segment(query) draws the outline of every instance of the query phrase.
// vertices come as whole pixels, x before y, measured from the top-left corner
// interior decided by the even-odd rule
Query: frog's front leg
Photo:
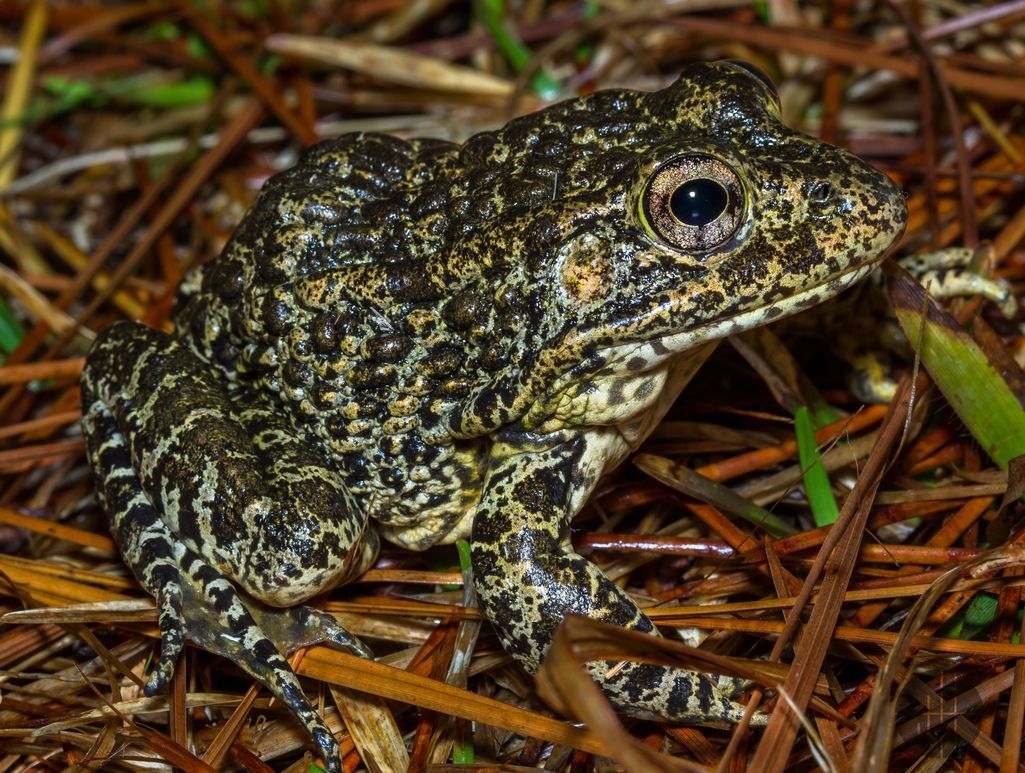
[[[976,249],[963,247],[948,247],[931,252],[908,255],[897,260],[898,264],[906,270],[936,298],[946,299],[955,297],[977,295],[992,301],[1006,318],[1011,319],[1017,313],[1018,304],[1011,287],[1005,282],[971,270],[971,266],[976,257]]]
[[[866,285],[865,303],[844,315],[834,334],[836,353],[850,364],[848,383],[854,395],[864,402],[887,403],[893,399],[898,386],[889,354],[893,353],[906,360],[914,359],[914,352],[896,319],[885,288],[885,275],[881,272],[876,272],[871,283]],[[940,300],[966,296],[980,296],[994,303],[1006,318],[1011,319],[1017,314],[1018,303],[1010,286],[1006,282],[971,271],[971,266],[977,250],[963,247],[948,247],[936,251],[905,256],[895,261],[925,287],[929,295]]]
[[[528,441],[515,446],[504,443],[497,444],[473,525],[472,560],[475,587],[484,613],[496,629],[505,649],[533,674],[550,646],[556,627],[569,612],[601,621],[658,635],[654,626],[627,594],[602,573],[600,569],[573,551],[569,537],[569,522],[595,484],[601,468],[588,458],[588,436],[572,434],[567,440],[548,448],[528,448]],[[720,691],[713,679],[694,672],[631,662],[607,677],[599,665],[591,671],[613,703],[632,714],[681,721],[737,722],[745,709]]]
[[[171,674],[186,638],[227,657],[264,684],[291,709],[314,738],[332,769],[337,769],[337,742],[310,704],[282,653],[293,646],[327,640],[365,655],[367,650],[327,615],[305,606],[282,610],[334,584],[372,560],[377,545],[337,474],[319,462],[315,451],[294,435],[270,407],[251,406],[237,411],[204,362],[170,337],[137,324],[121,324],[105,329],[91,350],[83,377],[83,422],[100,495],[122,554],[144,587],[156,597],[163,650],[160,662],[146,687],[148,695],[160,690]]]

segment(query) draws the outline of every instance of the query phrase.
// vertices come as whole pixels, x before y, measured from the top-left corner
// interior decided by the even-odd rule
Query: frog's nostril
[[[828,204],[832,196],[832,188],[831,183],[824,181],[818,181],[811,186],[808,193],[809,201],[813,204],[819,206]]]

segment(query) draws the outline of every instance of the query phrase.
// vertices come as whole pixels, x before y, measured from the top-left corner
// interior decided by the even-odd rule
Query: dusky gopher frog
[[[360,133],[321,143],[267,183],[218,260],[194,270],[183,285],[172,336],[132,322],[107,327],[90,352],[82,383],[85,432],[101,498],[123,557],[157,602],[163,650],[146,689],[151,694],[166,684],[186,639],[229,657],[291,707],[335,769],[338,748],[281,654],[302,643],[324,640],[368,654],[334,619],[301,603],[361,572],[375,559],[379,536],[412,550],[469,537],[478,602],[508,651],[530,672],[537,668],[561,619],[570,611],[646,632],[655,629],[630,597],[569,546],[568,526],[598,481],[648,435],[719,338],[811,307],[863,277],[903,231],[905,200],[889,179],[845,151],[785,128],[771,83],[748,65],[723,62],[689,66],[675,83],[659,92],[607,91],[563,102],[457,144]],[[635,663],[599,679],[610,698],[626,711],[676,720],[735,720],[741,711],[708,677]]]

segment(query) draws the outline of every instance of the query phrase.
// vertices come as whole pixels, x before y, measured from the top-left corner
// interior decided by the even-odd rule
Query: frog
[[[722,61],[688,64],[673,83],[658,91],[603,90],[548,106],[460,143],[368,133],[348,134],[311,146],[293,167],[270,178],[218,258],[191,271],[179,289],[173,334],[122,321],[101,331],[87,358],[82,377],[83,428],[98,493],[123,558],[156,604],[162,652],[145,687],[147,695],[164,689],[187,640],[228,658],[283,702],[308,732],[331,770],[339,770],[338,745],[285,659],[294,648],[319,641],[370,658],[368,647],[308,601],[360,575],[374,562],[381,540],[415,551],[468,539],[477,603],[507,652],[529,672],[536,672],[561,621],[570,613],[659,636],[634,599],[570,546],[570,525],[601,478],[641,444],[721,339],[812,307],[866,277],[899,239],[908,216],[904,195],[886,175],[845,151],[785,126],[773,81],[749,63]],[[703,673],[639,663],[591,671],[610,700],[628,714],[681,722],[737,722],[744,711],[722,683]]]

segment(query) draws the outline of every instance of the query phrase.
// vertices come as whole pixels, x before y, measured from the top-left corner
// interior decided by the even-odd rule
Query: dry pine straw
[[[813,710],[816,742],[843,769],[866,728],[864,714],[875,674],[890,653],[917,650],[921,671],[907,687],[890,769],[905,769],[922,754],[949,755],[962,770],[1015,770],[1025,696],[1019,645],[1010,643],[1021,593],[1016,569],[960,579],[937,598],[916,632],[897,633],[900,616],[949,567],[987,559],[991,545],[1017,542],[1021,531],[1016,507],[997,513],[1006,481],[985,458],[920,375],[914,392],[922,414],[906,420],[907,403],[861,409],[828,373],[820,378],[832,402],[852,412],[815,433],[821,447],[856,447],[857,488],[844,500],[842,528],[808,528],[772,539],[715,506],[679,494],[684,475],[698,473],[786,515],[801,509],[761,500],[788,492],[759,480],[770,472],[792,482],[797,451],[783,413],[762,390],[693,392],[684,401],[672,459],[653,452],[638,461],[650,478],[627,470],[583,514],[576,543],[644,599],[658,623],[716,632],[717,657],[574,622],[562,635],[540,688],[550,702],[589,721],[591,732],[546,715],[525,680],[484,631],[471,657],[467,651],[478,616],[453,589],[463,583],[450,552],[417,559],[389,550],[357,587],[333,592],[325,607],[387,652],[377,664],[319,647],[298,654],[293,665],[315,686],[351,768],[369,759],[385,770],[445,762],[454,741],[472,738],[476,755],[524,765],[586,766],[588,754],[613,756],[634,769],[707,765],[765,770],[812,763],[789,706]],[[94,504],[78,432],[77,379],[87,341],[106,323],[125,316],[167,329],[173,291],[187,263],[214,256],[278,150],[313,143],[320,119],[342,117],[360,128],[390,128],[386,118],[440,105],[469,128],[500,122],[511,100],[529,110],[528,71],[512,74],[480,28],[434,39],[412,3],[360,1],[346,5],[344,22],[307,13],[205,17],[184,1],[119,7],[0,2],[0,19],[21,54],[3,89],[0,183],[17,192],[0,200],[0,246],[10,263],[0,282],[29,329],[0,370],[2,535],[17,554],[0,558],[5,626],[0,632],[0,667],[5,669],[0,719],[3,770],[98,761],[120,754],[156,754],[184,770],[210,770],[228,761],[256,771],[294,759],[306,740],[283,713],[212,658],[190,651],[167,696],[142,700],[138,689],[153,651],[153,607],[122,568]],[[821,100],[821,134],[871,154],[911,192],[908,249],[992,240],[997,275],[1020,282],[1025,213],[1022,197],[1021,65],[992,51],[1019,40],[1020,1],[966,7],[954,18],[919,3],[916,35],[884,4],[866,9],[839,1],[827,27],[801,32],[809,11],[784,2],[774,7],[779,28],[739,6],[697,16],[602,13],[586,22],[575,7],[533,3],[534,14],[508,20],[540,52],[545,73],[574,78],[583,89],[613,81],[649,86],[645,73],[678,69],[681,49],[754,60],[779,79],[788,108]],[[760,734],[631,722],[626,735],[577,670],[582,659],[619,653],[701,668],[709,664],[785,689],[785,701],[769,692],[770,727]],[[27,134],[18,118],[40,97],[43,77],[75,74],[98,80],[123,71],[152,77],[157,84],[203,72],[215,86],[206,104],[150,114],[118,101],[37,119]],[[81,164],[73,173],[45,175],[51,162],[86,159],[100,138],[135,127],[138,147],[161,135],[153,116],[164,118],[184,150],[160,165]],[[940,635],[981,591],[997,599],[997,611],[984,642]],[[1019,394],[1023,380],[1007,350],[1021,347],[1016,330],[986,311],[999,332],[982,343]],[[975,132],[970,148],[952,158],[941,126],[954,124],[936,85],[956,89],[956,119]],[[384,45],[376,50],[341,39],[319,47],[288,34],[331,31],[362,32]],[[199,55],[178,41],[143,37],[157,23],[173,23],[208,47]],[[454,122],[434,112],[390,125],[422,134],[444,134]],[[888,131],[889,102],[916,105],[919,129]],[[948,734],[968,743],[932,745],[930,718],[953,716]],[[277,71],[261,67],[260,41],[286,57]],[[705,382],[731,381],[731,366],[715,360]],[[254,144],[258,127],[285,127],[269,145]],[[445,681],[462,658],[470,690]],[[944,43],[957,51],[924,58],[915,52]],[[883,527],[913,519],[920,525],[902,536]],[[330,66],[298,65],[297,48]],[[916,477],[930,472],[944,485],[927,490]],[[850,96],[881,73],[869,98]],[[846,459],[833,480],[856,468]]]

